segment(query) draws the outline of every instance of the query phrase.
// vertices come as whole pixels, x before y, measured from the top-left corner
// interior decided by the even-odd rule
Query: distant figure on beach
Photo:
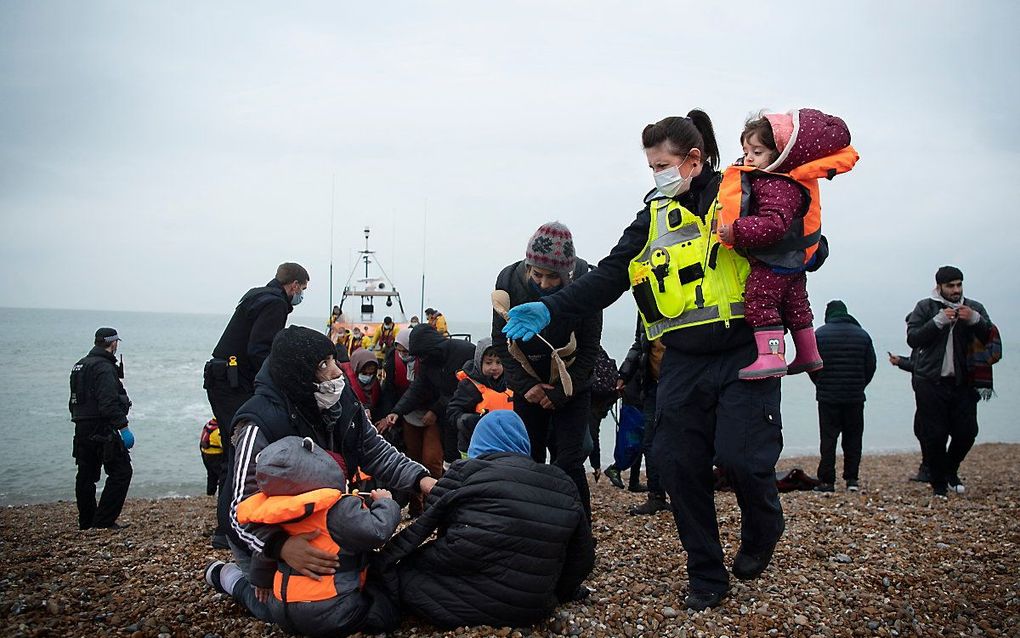
[[[97,330],[94,339],[94,346],[87,355],[75,364],[70,375],[70,393],[69,408],[75,427],[72,451],[77,467],[75,491],[80,529],[98,528],[119,529],[126,526],[116,522],[124,504],[133,472],[128,450],[134,445],[134,436],[129,428],[128,415],[131,403],[121,381],[123,377],[123,366],[119,365],[115,356],[120,339],[116,329],[104,327]],[[107,476],[98,506],[96,500],[96,485],[101,477],[101,469]]]
[[[859,473],[864,425],[865,388],[871,382],[876,370],[876,356],[870,336],[850,313],[842,300],[832,300],[826,306],[824,324],[816,330],[817,347],[825,364],[823,368],[808,374],[815,385],[818,405],[821,459],[816,473],[821,484],[813,489],[822,492],[833,492],[835,481],[835,456],[837,440],[842,436],[843,462],[843,476],[848,491],[859,491]]]
[[[555,294],[513,308],[503,332],[514,341],[526,341],[547,326],[568,318],[593,316],[632,288],[648,339],[662,339],[666,347],[660,371],[653,450],[663,487],[669,496],[678,533],[686,553],[689,587],[684,604],[697,612],[720,604],[730,591],[715,506],[713,462],[725,467],[736,491],[741,512],[740,545],[732,564],[733,575],[744,580],[756,578],[768,567],[785,525],[774,473],[782,448],[780,378],[742,381],[737,372],[757,360],[756,337],[744,319],[744,285],[750,267],[746,258],[722,245],[714,227],[719,219],[719,153],[709,115],[694,109],[684,117],[668,117],[643,129],[640,139],[656,185],[644,198],[644,206],[627,226],[616,246],[591,272]]]
[[[382,325],[377,329],[373,343],[373,349],[383,352],[384,357],[394,345],[396,335],[401,331],[390,316],[385,316]]]
[[[221,429],[221,439],[225,447],[227,469],[233,466],[232,423],[236,410],[253,395],[255,378],[270,351],[274,336],[286,326],[287,315],[301,302],[310,278],[306,269],[299,264],[287,262],[279,265],[275,277],[264,286],[250,289],[243,295],[204,368],[204,386],[214,415]],[[230,472],[224,472],[221,478],[217,508],[217,524],[212,541],[213,548],[227,549],[227,535],[230,529],[229,508],[230,490],[224,488]]]
[[[222,480],[223,475],[226,470],[226,459],[220,429],[215,416],[204,425],[200,437],[199,448],[207,475],[207,495],[215,495]]]
[[[601,308],[561,317],[538,330],[542,338],[528,341],[508,337],[503,330],[507,323],[500,311],[494,311],[491,337],[504,367],[510,389],[514,392],[514,409],[524,422],[531,442],[531,456],[541,464],[551,454],[551,463],[562,469],[573,481],[590,520],[591,516],[591,499],[584,464],[592,445],[589,427],[591,415],[591,375],[601,349],[602,319]],[[563,224],[553,221],[540,225],[526,243],[524,258],[503,268],[495,282],[496,292],[508,296],[509,309],[533,303],[575,286],[589,274],[589,263],[577,257],[571,231]]]
[[[416,326],[420,325],[420,321],[419,316],[415,315],[410,318],[409,323],[409,327],[412,328],[416,327]]]
[[[930,481],[930,477],[927,459],[925,455],[925,447],[923,444],[922,432],[916,406],[913,421],[913,433],[919,444],[922,457],[916,474],[908,479],[916,482],[927,483]],[[891,352],[887,352],[890,364],[906,372],[912,373],[914,369],[913,357],[912,353],[907,355],[895,355]],[[909,313],[905,319],[909,320]]]
[[[935,497],[946,498],[948,489],[963,494],[964,485],[959,475],[960,466],[975,441],[978,431],[977,414],[978,390],[986,376],[990,390],[991,373],[990,364],[975,366],[969,358],[976,345],[983,346],[991,341],[993,326],[987,312],[981,302],[963,297],[963,273],[958,267],[942,266],[935,273],[936,284],[929,297],[919,301],[908,318],[907,343],[912,349],[914,365],[912,381],[925,452],[929,465],[930,483]]]
[[[347,492],[344,487],[347,483],[342,467],[331,455],[309,439],[289,435],[265,447],[257,456],[255,474],[259,490],[237,505],[238,522],[271,525],[282,528],[290,536],[310,536],[314,547],[337,557],[339,566],[334,574],[318,579],[295,572],[285,564],[277,563],[275,570],[253,575],[250,584],[236,565],[215,561],[206,568],[206,581],[217,590],[243,600],[254,582],[272,590],[267,602],[272,620],[289,633],[317,637],[345,636],[360,631],[366,634],[375,634],[395,629],[402,621],[395,594],[382,585],[369,563],[373,552],[388,541],[400,522],[400,507],[385,489],[373,489],[370,496]]]
[[[274,442],[288,436],[308,437],[334,459],[349,482],[367,474],[386,489],[427,493],[435,483],[426,468],[401,454],[380,436],[361,407],[334,358],[334,343],[319,331],[293,325],[277,333],[268,358],[256,378],[255,395],[238,409],[234,423],[236,451],[231,483],[231,520],[235,534],[229,539],[234,558],[241,571],[254,588],[243,590],[240,600],[256,617],[266,620],[265,604],[273,582],[261,579],[268,572],[273,574],[282,560],[291,572],[312,578],[332,575],[341,564],[335,552],[319,548],[312,543],[315,533],[291,535],[278,524],[259,522],[242,523],[238,518],[238,506],[258,491],[257,466],[259,453]],[[348,485],[334,485],[341,492],[349,491]]]
[[[425,311],[425,315],[428,325],[432,326],[435,330],[445,337],[449,336],[446,318],[438,310],[431,308],[427,308]]]
[[[586,514],[579,501],[574,482],[558,467],[535,462],[531,456],[529,436],[519,416],[509,409],[487,413],[478,422],[471,439],[466,460],[455,461],[428,497],[428,509],[383,548],[383,562],[397,565],[401,604],[405,609],[442,628],[470,625],[527,626],[545,619],[558,604],[585,598],[590,593],[582,584],[594,565],[594,543]]]

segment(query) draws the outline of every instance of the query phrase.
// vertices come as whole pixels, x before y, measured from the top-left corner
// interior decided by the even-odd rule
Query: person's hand
[[[964,305],[959,307],[956,312],[957,312],[957,318],[962,321],[966,323],[970,323],[974,317],[975,311],[969,307]]]
[[[280,558],[288,564],[295,571],[316,581],[321,580],[321,575],[331,575],[335,573],[339,563],[336,555],[314,547],[309,542],[321,533],[317,530],[310,532],[290,537],[283,545],[280,552]]]
[[[383,433],[390,428],[396,425],[400,417],[396,413],[391,413],[379,422],[383,424],[380,428],[377,424],[377,430],[381,433]]]
[[[887,353],[889,358],[889,362],[893,365],[898,366],[900,362],[900,357],[891,353]]]
[[[734,230],[732,224],[724,224],[719,227],[719,235],[721,239],[724,243],[732,245],[734,242],[735,235]]]
[[[424,476],[419,482],[419,486],[420,490],[423,495],[428,495],[436,484],[437,480],[430,476]]]
[[[536,384],[525,393],[524,397],[529,403],[538,404],[542,401],[541,400],[546,398],[544,389],[553,387],[546,384]]]
[[[391,426],[387,416],[385,417],[374,424],[377,431],[381,434],[386,432]]]
[[[135,438],[133,434],[127,425],[119,430],[121,436],[123,440],[124,444],[127,449],[131,449],[135,443]]]
[[[950,308],[943,308],[942,313],[946,319],[947,319],[951,322],[956,320],[958,315],[958,311],[954,309]]]
[[[548,308],[543,302],[530,302],[513,307],[509,310],[507,323],[501,331],[510,339],[527,341],[531,339],[551,322],[551,316]]]
[[[626,387],[626,383],[622,378],[617,380],[615,388],[617,392],[618,393],[622,393],[625,387]]]
[[[422,424],[426,427],[431,427],[436,425],[438,421],[438,418],[436,414],[430,410],[426,412],[422,418]]]
[[[370,492],[371,498],[376,501],[383,499],[392,499],[392,496],[391,492],[385,489],[375,489]]]
[[[263,604],[267,604],[270,596],[272,592],[272,588],[255,587],[255,594],[257,599]]]

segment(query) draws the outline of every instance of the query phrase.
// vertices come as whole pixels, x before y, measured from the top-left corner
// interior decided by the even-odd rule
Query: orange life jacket
[[[316,531],[320,533],[308,543],[317,548],[331,554],[338,554],[341,548],[331,537],[327,523],[329,509],[342,498],[356,496],[331,488],[324,488],[292,496],[267,496],[260,492],[248,497],[237,506],[237,519],[241,524],[254,523],[277,524],[284,528],[291,536]],[[338,595],[334,578],[326,577],[317,580],[295,573],[284,574],[279,568],[274,576],[274,595],[284,603],[297,602],[310,602],[330,599]],[[360,568],[360,589],[364,586],[368,566]]]
[[[798,211],[797,217],[786,234],[778,243],[771,246],[746,251],[752,256],[772,266],[794,269],[800,268],[809,263],[815,254],[821,234],[821,209],[818,185],[818,178],[832,179],[836,175],[850,171],[860,157],[851,145],[825,157],[804,164],[786,173],[766,172],[750,166],[730,166],[724,172],[718,195],[720,206],[719,226],[730,225],[739,218],[751,215],[751,176],[755,174],[782,177],[798,185],[804,193],[806,203],[803,211]],[[719,240],[728,247],[733,248],[731,244],[724,242],[720,234]]]
[[[464,370],[460,370],[455,374],[459,380],[469,380],[476,388],[481,395],[482,399],[475,407],[475,413],[482,414],[497,410],[513,410],[513,405],[512,401],[513,395],[513,391],[508,388],[502,392],[489,387],[474,380]]]

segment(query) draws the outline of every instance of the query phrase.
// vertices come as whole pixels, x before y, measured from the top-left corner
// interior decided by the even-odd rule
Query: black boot
[[[754,553],[745,552],[742,547],[738,552],[733,563],[732,572],[736,577],[742,580],[750,580],[758,577],[768,566],[771,560],[776,545],[774,545],[760,552]]]
[[[670,509],[664,493],[649,492],[646,502],[640,505],[630,508],[629,515],[652,515],[661,511],[666,511]]]

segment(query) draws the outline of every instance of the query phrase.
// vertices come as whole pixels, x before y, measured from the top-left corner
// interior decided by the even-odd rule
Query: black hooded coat
[[[441,420],[445,420],[447,405],[457,388],[459,382],[455,374],[469,361],[473,360],[475,352],[475,345],[468,341],[446,338],[429,325],[422,324],[412,329],[409,341],[409,353],[419,358],[414,380],[392,410],[393,413],[403,416],[419,408],[430,410]]]

